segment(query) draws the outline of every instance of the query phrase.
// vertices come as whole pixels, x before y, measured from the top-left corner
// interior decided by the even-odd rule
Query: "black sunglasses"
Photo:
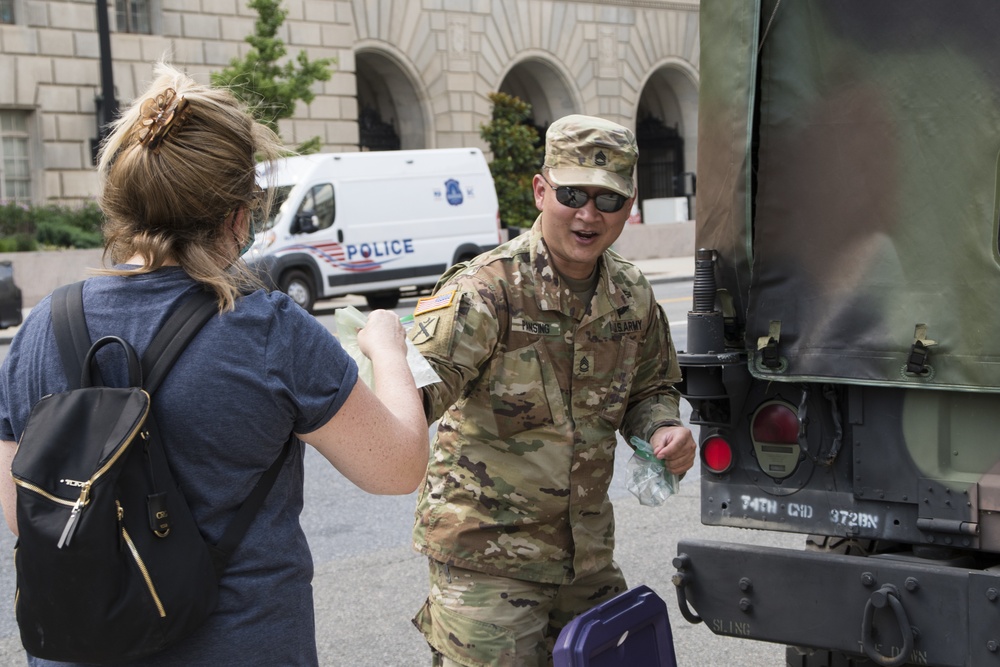
[[[543,180],[555,191],[557,201],[563,205],[576,209],[582,208],[591,197],[581,189],[568,186],[554,186],[542,175]],[[623,195],[616,193],[605,193],[594,196],[595,207],[601,212],[612,213],[621,210],[627,199]]]

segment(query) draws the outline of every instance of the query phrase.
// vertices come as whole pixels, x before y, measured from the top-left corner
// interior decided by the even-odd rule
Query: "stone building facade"
[[[310,105],[299,104],[294,117],[281,123],[280,133],[289,146],[318,135],[326,152],[471,146],[485,148],[478,127],[490,119],[490,92],[509,92],[533,104],[533,123],[543,130],[554,119],[573,112],[604,116],[635,129],[640,143],[640,193],[660,198],[682,194],[684,175],[695,172],[699,51],[698,0],[284,0],[288,14],[280,33],[291,57],[304,50],[311,59],[335,58],[331,80],[315,85],[316,98]],[[239,0],[0,0],[0,201],[79,203],[93,197],[98,186],[91,159],[102,83],[97,7],[106,7],[110,25],[111,72],[118,102],[129,103],[149,81],[153,62],[163,57],[201,80],[246,52],[257,14]]]

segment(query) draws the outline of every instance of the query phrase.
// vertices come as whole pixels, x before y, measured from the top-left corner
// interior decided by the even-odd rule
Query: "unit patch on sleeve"
[[[424,313],[445,308],[451,305],[457,290],[452,288],[452,290],[441,292],[432,296],[419,299],[417,303],[413,314],[415,317]]]
[[[457,290],[452,290],[422,301],[428,301],[440,298],[440,303],[422,308],[418,305],[414,322],[407,335],[412,343],[418,347],[421,354],[442,359],[450,358],[454,351],[456,336],[456,321],[460,310],[467,307],[467,298],[461,291],[456,295]],[[426,314],[431,310],[433,314]]]
[[[414,344],[419,345],[428,341],[433,338],[440,318],[439,316],[432,316],[415,321],[410,337],[411,340]]]

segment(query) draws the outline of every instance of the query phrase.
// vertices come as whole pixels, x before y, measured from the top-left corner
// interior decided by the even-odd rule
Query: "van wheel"
[[[398,290],[384,292],[374,293],[366,295],[366,300],[369,308],[373,310],[378,309],[383,309],[390,310],[396,308],[400,299],[400,294]]]
[[[290,297],[296,303],[306,311],[311,313],[315,300],[314,287],[309,277],[304,273],[300,271],[292,271],[283,275],[280,285],[280,289]]]

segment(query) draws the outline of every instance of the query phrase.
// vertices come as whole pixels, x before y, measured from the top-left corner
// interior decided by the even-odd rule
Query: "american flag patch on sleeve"
[[[445,308],[451,305],[457,290],[453,289],[449,291],[442,292],[432,296],[419,299],[416,305],[413,315],[418,316],[425,313]]]

